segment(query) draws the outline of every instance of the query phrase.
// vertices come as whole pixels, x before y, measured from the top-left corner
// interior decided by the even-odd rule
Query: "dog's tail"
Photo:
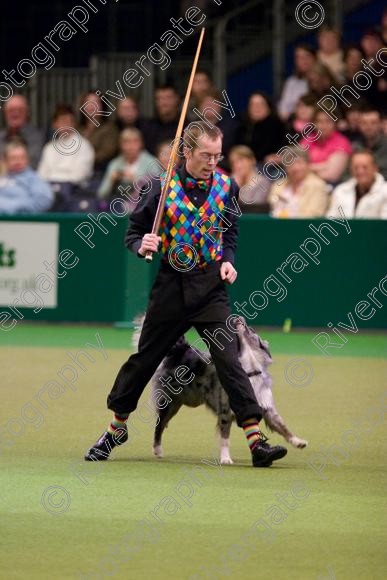
[[[142,330],[143,324],[145,319],[145,315],[141,313],[141,315],[136,316],[133,321],[134,327],[134,331],[132,337],[132,345],[134,350],[138,352],[138,349],[139,341]]]

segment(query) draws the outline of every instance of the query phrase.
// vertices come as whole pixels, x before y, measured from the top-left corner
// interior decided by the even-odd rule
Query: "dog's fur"
[[[208,352],[201,354],[190,346],[182,335],[170,350],[159,366],[152,380],[153,393],[161,388],[160,377],[166,378],[171,377],[169,383],[175,393],[163,389],[171,400],[164,408],[156,408],[159,419],[155,429],[153,448],[154,453],[158,458],[163,458],[163,450],[161,444],[162,435],[169,422],[176,414],[183,404],[193,408],[203,404],[217,415],[217,428],[219,432],[221,441],[220,464],[233,464],[229,451],[229,440],[231,425],[235,417],[230,407],[228,397],[221,385],[213,362]],[[308,442],[291,433],[284,421],[277,411],[274,403],[272,391],[272,379],[267,369],[272,360],[267,341],[261,339],[246,323],[241,316],[235,327],[238,340],[239,358],[242,366],[247,373],[253,375],[249,377],[259,405],[262,409],[264,421],[269,429],[282,435],[289,443],[298,448],[303,448],[307,446]],[[188,367],[194,375],[194,379],[187,385],[183,387],[174,377],[175,369],[182,365]],[[144,317],[137,319],[137,329],[133,336],[133,344],[137,348]]]

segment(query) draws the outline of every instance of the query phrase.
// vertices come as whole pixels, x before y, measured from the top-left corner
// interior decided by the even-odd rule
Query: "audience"
[[[312,143],[310,140],[303,139],[300,144],[307,148],[309,159],[311,163],[311,168],[317,175],[330,184],[337,184],[343,175],[347,167],[349,158],[352,152],[350,141],[337,130],[336,123],[323,111],[319,109],[315,112],[314,123],[317,129],[316,138]]]
[[[380,28],[367,29],[356,44],[342,45],[338,29],[323,25],[317,32],[317,49],[307,44],[297,44],[294,49],[294,72],[285,81],[278,104],[275,108],[269,96],[259,90],[250,94],[246,112],[240,115],[235,102],[236,117],[218,103],[224,103],[224,93],[216,90],[209,72],[199,68],[194,77],[186,123],[202,118],[221,129],[224,135],[222,169],[234,176],[241,189],[239,201],[244,212],[271,212],[273,216],[314,217],[325,215],[329,190],[335,187],[331,208],[343,197],[352,209],[353,217],[384,217],[384,202],[377,208],[387,177],[387,67],[379,74],[372,74],[372,83],[357,100],[345,90],[343,95],[351,101],[350,107],[336,92],[335,123],[320,107],[319,100],[342,89],[343,85],[350,85],[359,93],[359,87],[353,83],[354,76],[364,70],[364,62],[372,60],[375,70],[382,70],[375,62],[376,54],[385,46],[387,37],[387,8],[381,19]],[[152,119],[142,117],[137,100],[131,96],[112,99],[115,111],[94,90],[83,93],[77,106],[80,110],[78,127],[73,109],[68,105],[57,105],[53,119],[49,141],[43,148],[44,132],[30,124],[29,106],[25,96],[15,95],[3,104],[5,128],[0,130],[0,174],[4,174],[0,195],[1,208],[6,203],[10,212],[19,211],[19,200],[31,200],[31,208],[50,207],[51,211],[108,211],[111,198],[122,194],[122,188],[147,186],[150,173],[154,175],[167,168],[180,116],[181,98],[173,85],[165,84],[155,90],[155,113]],[[290,147],[297,159],[289,166],[285,166],[286,180],[274,182],[263,175],[268,163],[281,164],[280,150],[292,143],[291,135],[301,134],[308,129],[308,139],[299,139],[297,148]],[[36,168],[42,180],[42,197],[20,192],[31,169]],[[47,202],[48,185],[55,194],[54,198]],[[40,180],[37,174],[30,178],[32,188]],[[315,124],[314,134],[307,127]],[[30,210],[20,206],[22,212]]]
[[[16,137],[23,141],[27,147],[31,166],[35,169],[37,167],[44,141],[43,131],[32,126],[29,122],[29,107],[26,98],[21,95],[15,95],[6,101],[4,108],[4,119],[6,127],[0,130],[0,154],[4,152],[5,146]]]
[[[326,66],[339,83],[344,80],[344,67],[343,53],[340,42],[340,34],[338,30],[332,27],[322,26],[319,30],[317,35],[318,47],[317,55],[319,62]]]
[[[118,152],[118,146],[119,132],[116,126],[108,117],[100,115],[95,115],[96,110],[106,112],[106,108],[100,97],[93,92],[88,92],[81,96],[80,103],[81,111],[79,125],[79,130],[81,134],[94,149],[94,170],[100,174],[106,167],[108,163]]]
[[[243,145],[239,145],[232,148],[229,157],[232,175],[240,188],[240,190],[238,202],[243,213],[260,211],[267,208],[267,201],[271,183],[266,177],[258,173],[256,163],[256,159],[253,152],[249,147]]]
[[[98,196],[100,199],[107,198],[111,199],[120,196],[119,186],[125,189],[130,193],[131,190],[135,191],[134,186],[138,187],[138,180],[149,173],[155,174],[159,165],[154,157],[144,149],[144,144],[141,132],[135,128],[127,128],[121,133],[120,140],[120,155],[111,161],[108,166],[102,182],[98,190]],[[129,209],[135,209],[132,205]]]
[[[382,116],[380,112],[376,109],[369,107],[360,114],[359,127],[362,138],[362,146],[370,150],[374,156],[380,172],[386,180],[387,178],[387,136],[384,134]]]
[[[352,155],[351,162],[351,170],[352,178],[336,187],[333,191],[329,209],[326,215],[334,217],[343,217],[342,211],[346,218],[368,218],[373,219],[380,218],[387,219],[387,183],[383,177],[379,172],[373,153],[365,150],[356,152]]]
[[[279,118],[268,96],[262,92],[254,92],[249,99],[247,113],[242,121],[236,136],[236,143],[246,145],[251,148],[258,163],[262,165],[267,159],[275,155],[281,147],[288,144],[285,137],[286,133],[286,128],[283,122]]]
[[[147,123],[144,129],[144,135],[146,148],[150,153],[155,154],[157,146],[160,142],[167,140],[173,141],[175,137],[179,120],[180,104],[180,97],[177,91],[173,86],[167,85],[155,89],[155,100],[156,116]]]
[[[328,202],[329,187],[326,182],[313,172],[309,163],[307,153],[294,146],[289,148],[292,152],[295,158],[293,162],[286,167],[287,178],[280,183],[276,182],[271,186],[269,198],[271,209],[271,216],[281,218],[306,218],[319,217],[325,215]]]
[[[278,111],[280,116],[283,120],[287,120],[292,113],[294,113],[296,105],[301,97],[309,91],[309,87],[307,77],[308,74],[316,63],[316,50],[308,45],[300,45],[296,47],[294,57],[295,72],[285,82],[278,105]]]
[[[19,140],[15,139],[6,145],[4,153],[5,175],[0,178],[0,214],[14,215],[17,214],[28,214],[44,212],[49,209],[53,202],[54,197],[50,188],[29,165],[29,158],[27,147]]]

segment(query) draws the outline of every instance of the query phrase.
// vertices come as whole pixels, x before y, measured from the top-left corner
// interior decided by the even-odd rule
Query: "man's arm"
[[[227,207],[234,212],[223,210],[223,214],[228,221],[232,223],[229,227],[227,223],[223,225],[228,228],[223,234],[223,262],[227,262],[234,263],[239,231],[238,222],[238,218],[241,213],[238,201],[239,195],[239,188],[236,182],[232,178],[231,182],[230,195],[230,202]]]
[[[145,257],[138,253],[139,248],[140,249],[144,235],[151,233],[152,228],[161,192],[161,187],[160,180],[152,179],[151,181],[152,185],[150,191],[146,192],[147,188],[142,188],[139,194],[133,191],[130,195],[134,197],[140,196],[140,198],[135,209],[130,216],[129,221],[129,225],[125,239],[125,244],[127,248],[140,257]]]

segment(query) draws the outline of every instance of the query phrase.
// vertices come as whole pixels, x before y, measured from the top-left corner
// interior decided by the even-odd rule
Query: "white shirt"
[[[333,191],[330,206],[326,216],[339,217],[343,217],[339,210],[340,205],[347,219],[354,218],[387,219],[387,183],[381,174],[377,173],[374,183],[368,193],[361,197],[355,209],[356,197],[356,180],[353,178],[337,186]]]
[[[71,135],[67,138],[62,136],[54,143],[51,141],[44,146],[41,159],[38,168],[38,172],[41,177],[47,181],[52,182],[70,182],[75,184],[79,184],[90,178],[93,172],[94,158],[94,149],[86,138],[79,136],[80,142],[74,146],[75,136]]]

